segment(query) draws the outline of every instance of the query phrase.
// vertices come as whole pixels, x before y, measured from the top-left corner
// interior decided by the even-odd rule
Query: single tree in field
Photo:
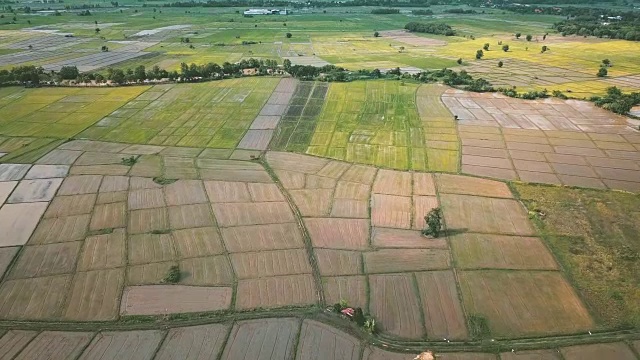
[[[484,56],[483,50],[477,50],[475,57],[479,60],[480,59]]]
[[[99,29],[101,28],[96,28],[95,31],[96,34],[99,34],[101,30]]]
[[[489,51],[490,44],[489,43],[485,43],[483,46],[483,50],[485,51]]]
[[[597,76],[600,77],[606,77],[608,73],[607,69],[604,67],[600,67],[600,68],[597,73]]]
[[[374,32],[374,37],[376,37],[376,38],[380,36],[379,32],[377,31]]]
[[[508,52],[509,50],[509,45],[506,44],[502,46],[502,49],[504,52]]]
[[[541,52],[542,53],[543,53],[547,51],[548,50],[550,49],[545,45],[543,47],[542,45]]]
[[[499,68],[503,67],[503,62],[501,61],[498,62],[498,67],[501,67]]]
[[[286,32],[286,38],[291,38],[292,36],[292,34],[288,32],[287,34]]]
[[[603,59],[602,62],[603,66],[610,67],[611,61],[608,59]]]
[[[527,41],[531,41],[532,39],[532,35],[528,34],[527,36],[526,34],[526,39]]]
[[[438,238],[442,229],[442,214],[440,208],[435,208],[431,210],[425,217],[426,228],[422,232],[423,235],[428,236],[435,238]]]
[[[547,35],[546,32],[543,36],[543,41],[546,40]]]
[[[400,46],[399,48],[400,52],[402,52],[406,49],[405,48],[404,46]]]
[[[463,58],[459,58],[457,61],[458,64],[461,65],[462,65],[463,60],[461,59]]]
[[[515,36],[518,40],[521,36],[521,33],[516,33]]]

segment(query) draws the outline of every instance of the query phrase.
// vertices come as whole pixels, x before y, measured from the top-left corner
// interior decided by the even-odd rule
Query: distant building
[[[243,12],[244,17],[245,16],[264,15],[287,15],[291,12],[289,10],[285,9],[284,10],[274,9],[268,10],[270,9],[249,9]]]

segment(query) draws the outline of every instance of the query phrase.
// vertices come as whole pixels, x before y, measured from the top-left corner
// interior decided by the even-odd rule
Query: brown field
[[[141,285],[160,284],[168,272],[171,266],[178,265],[178,262],[169,261],[171,262],[162,262],[139,265],[128,266],[127,271],[127,285]]]
[[[214,204],[213,209],[219,226],[223,227],[247,225],[272,224],[294,222],[293,213],[286,202],[261,202],[259,203],[230,203]]]
[[[407,196],[411,195],[412,191],[412,178],[411,173],[398,171],[386,170],[383,169],[378,171],[376,178],[373,184],[373,192],[375,193],[392,195]]]
[[[588,360],[605,359],[628,360],[634,360],[635,355],[625,343],[619,342],[615,343],[596,344],[588,345],[581,345],[561,348],[560,351],[564,359],[569,360]]]
[[[31,246],[26,246],[9,274],[9,279],[30,278],[63,274],[72,273],[75,267],[81,245],[81,242],[67,242],[54,244]]]
[[[204,227],[200,228],[195,228],[178,230],[172,231],[173,241],[177,254],[181,258],[189,258],[203,256],[217,255],[224,252],[224,247],[222,243],[220,235],[215,227]]]
[[[457,290],[455,278],[452,271],[432,271],[428,272],[415,273],[424,314],[427,336],[431,339],[453,339],[460,340],[468,338],[464,315],[460,301],[460,297]]]
[[[104,229],[125,227],[126,223],[127,207],[125,202],[115,202],[106,204],[96,205],[90,224],[90,230],[99,230]]]
[[[251,201],[256,202],[268,202],[272,201],[279,202],[285,200],[283,196],[278,187],[274,184],[250,183],[248,185],[251,197]]]
[[[67,332],[45,331],[37,336],[34,340],[29,343],[15,359],[27,360],[38,359],[43,359],[43,354],[46,354],[46,359],[75,359],[80,355],[85,347],[93,337],[94,333],[80,332]]]
[[[491,233],[521,235],[534,235],[535,231],[529,221],[527,213],[521,204],[515,200],[505,199],[488,198],[465,195],[444,194],[440,197],[447,228],[451,230],[465,230],[471,232]]]
[[[125,266],[126,252],[126,236],[123,229],[116,229],[110,234],[99,235],[87,237],[83,246],[78,263],[77,270],[81,271],[105,269],[120,267]]]
[[[300,173],[291,171],[277,169],[275,172],[278,178],[281,182],[284,187],[289,190],[296,189],[300,189],[304,188],[305,184],[306,175],[304,173]]]
[[[294,353],[295,339],[297,338],[299,326],[299,320],[283,318],[279,319],[249,320],[237,322],[232,329],[221,359],[225,360],[246,359],[261,359],[264,357],[272,359],[294,359]]]
[[[432,249],[382,249],[376,251],[364,253],[364,264],[365,272],[370,274],[377,273],[391,273],[400,272],[445,269],[450,267],[450,254],[448,250]]]
[[[175,257],[175,248],[174,248],[171,234],[142,234],[131,236],[129,240],[128,261],[131,264],[140,264],[173,260]]]
[[[451,236],[450,240],[456,265],[459,269],[489,269],[554,270],[558,269],[555,259],[539,238],[529,237],[506,236],[498,235],[465,233]]]
[[[180,283],[187,285],[197,285],[199,286],[206,285],[210,286],[215,285],[231,285],[233,282],[233,273],[227,257],[222,254],[217,256],[186,259],[180,261],[181,278]]]
[[[252,201],[246,183],[240,182],[210,181],[206,181],[205,184],[206,191],[212,203],[240,202],[248,202]]]
[[[305,249],[288,249],[286,250],[280,250],[244,253],[235,253],[230,256],[236,274],[239,279],[246,279],[266,277],[288,275],[311,273],[311,268]]]
[[[384,350],[371,346],[364,349],[362,360],[406,360],[411,357],[407,354],[401,353],[396,353]]]
[[[380,227],[402,228],[407,229],[411,228],[412,211],[411,198],[407,196],[384,195],[380,194],[373,194],[371,202],[371,215],[372,225]]]
[[[412,223],[414,229],[423,229],[427,226],[424,218],[432,209],[439,207],[438,201],[435,196],[413,196],[413,206],[414,218]]]
[[[339,276],[335,277],[322,277],[322,284],[325,294],[325,299],[327,304],[333,304],[338,303],[342,300],[346,301],[350,306],[359,307],[366,309],[368,308],[367,301],[367,280],[365,276]]]
[[[315,217],[326,216],[329,214],[331,207],[331,199],[333,191],[330,189],[302,189],[300,190],[290,190],[289,193],[303,216]]]
[[[582,332],[592,329],[594,324],[586,309],[569,284],[565,281],[560,273],[547,271],[541,272],[468,271],[458,273],[465,306],[468,313],[482,316],[487,320],[492,336],[502,337],[525,336]],[[497,304],[494,299],[504,299]]]
[[[550,349],[546,350],[534,350],[526,351],[510,352],[500,353],[500,360],[561,360],[561,356],[557,350]]]
[[[45,218],[56,218],[75,215],[89,214],[92,210],[96,200],[96,194],[84,194],[86,195],[62,196],[56,196],[50,204],[44,215]]]
[[[72,275],[60,275],[56,276],[27,279],[11,280],[5,281],[0,288],[0,318],[7,319],[48,319],[60,317],[64,302],[65,295],[69,290],[71,283]]]
[[[339,249],[357,250],[366,249],[368,242],[368,236],[369,228],[368,221],[363,219],[343,219],[321,218],[309,218],[304,221],[311,237],[312,242],[315,247],[319,247]]]
[[[312,320],[304,320],[301,329],[300,339],[296,359],[303,360],[321,359],[332,360],[344,359],[345,360],[357,360],[360,356],[361,346],[360,341],[356,338],[332,327]]]
[[[3,236],[0,240],[0,246],[24,245],[26,243],[36,227],[39,220],[47,207],[47,202],[40,202],[36,203],[6,204],[0,208],[0,227],[4,232]]]
[[[296,248],[301,248],[304,246],[300,232],[296,224],[292,223],[284,223],[282,224],[272,224],[234,227],[222,229],[222,236],[227,249],[230,253],[239,252],[283,249]]]
[[[428,238],[423,236],[419,231],[383,228],[374,227],[376,228],[372,228],[372,245],[376,247],[387,248],[430,248],[445,249],[449,247],[445,238]]]
[[[126,176],[105,176],[100,186],[99,191],[101,193],[110,192],[114,192],[127,191],[129,188],[129,182],[130,178]]]
[[[428,196],[436,196],[436,188],[433,176],[432,174],[424,173],[413,173],[413,195]]]
[[[436,176],[439,192],[444,193],[461,194],[491,197],[514,198],[510,190],[506,184],[501,182],[472,177],[444,174],[438,174]]]
[[[212,215],[210,205],[208,204],[195,204],[191,205],[185,205],[168,207],[169,223],[171,229],[179,229],[203,227],[215,226],[215,221]]]
[[[85,321],[92,320],[96,321],[109,320],[115,320],[118,316],[118,312],[120,296],[124,282],[124,269],[112,269],[110,270],[104,270],[83,272],[79,272],[75,274],[71,291],[68,297],[64,318],[70,320]]]
[[[197,326],[170,329],[159,350],[155,357],[158,360],[188,359],[217,359],[223,348],[229,328],[229,326],[221,324],[213,324]]]
[[[275,169],[279,169],[283,170],[294,169],[299,172],[310,174],[314,174],[320,171],[330,160],[314,157],[290,153],[278,152],[267,152],[267,160],[271,167]]]
[[[134,190],[129,192],[128,199],[128,208],[131,210],[147,209],[156,208],[161,208],[166,206],[162,189],[158,188],[153,189],[148,189]]]
[[[369,200],[370,187],[368,185],[354,182],[342,181],[338,181],[334,195],[334,199]]]
[[[420,338],[424,336],[425,332],[420,316],[415,316],[420,313],[420,307],[417,294],[415,293],[414,278],[412,274],[391,274],[387,275],[375,275],[369,276],[370,284],[370,301],[369,308],[370,312],[375,318],[382,332],[404,338]]]
[[[314,252],[316,256],[320,275],[325,276],[350,275],[360,274],[362,271],[362,257],[360,253],[361,252],[340,250],[315,248]]]
[[[134,360],[149,360],[153,358],[156,350],[160,343],[163,337],[163,332],[155,330],[148,330],[144,331],[108,332],[102,332],[97,335],[83,352],[79,359],[123,360],[129,359]]]
[[[168,214],[166,208],[156,208],[154,209],[146,209],[130,211],[129,216],[128,230],[129,234],[134,234],[147,233],[152,231],[165,230],[169,228]]]
[[[37,333],[36,331],[14,330],[8,330],[0,339],[0,357],[4,359],[13,359],[32,339],[36,337]]]
[[[362,165],[352,165],[342,176],[341,180],[346,181],[356,182],[364,184],[371,185],[375,178],[377,171],[375,167],[366,166]]]
[[[310,305],[317,302],[316,295],[316,290],[313,278],[310,274],[304,274],[300,275],[296,275],[273,277],[257,279],[239,280],[237,287],[236,309],[275,308],[290,305]]]
[[[330,215],[331,217],[354,218],[369,218],[369,202],[365,200],[358,200],[342,199],[336,198],[334,200]]]
[[[0,249],[0,277],[4,275],[6,271],[12,262],[15,256],[20,249],[20,247],[4,247]]]
[[[97,193],[100,186],[102,180],[102,176],[96,175],[80,175],[78,176],[71,176],[66,178],[63,182],[58,191],[58,195],[79,195],[84,194]]]
[[[136,286],[126,287],[123,294],[120,309],[121,315],[157,315],[175,313],[180,313],[214,311],[226,309],[231,305],[232,289],[228,287],[202,287],[175,285],[151,285],[147,286]]]

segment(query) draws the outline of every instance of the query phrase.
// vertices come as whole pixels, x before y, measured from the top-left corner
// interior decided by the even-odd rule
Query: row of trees
[[[373,9],[371,12],[371,14],[399,14],[400,12],[400,10],[399,9],[389,8],[382,8],[380,9]]]
[[[618,88],[614,86],[606,89],[606,96],[597,96],[590,98],[590,101],[594,102],[595,105],[619,114],[627,114],[633,106],[640,104],[640,92],[634,92],[625,94]]]
[[[405,29],[414,32],[426,33],[439,35],[452,36],[456,34],[452,27],[445,23],[429,23],[411,22],[405,25]]]

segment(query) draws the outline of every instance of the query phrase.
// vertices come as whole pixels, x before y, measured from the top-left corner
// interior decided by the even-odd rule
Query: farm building
[[[243,12],[244,17],[245,16],[262,15],[286,15],[290,12],[289,11],[285,9],[286,10],[271,9],[273,10],[265,9],[249,9]]]

